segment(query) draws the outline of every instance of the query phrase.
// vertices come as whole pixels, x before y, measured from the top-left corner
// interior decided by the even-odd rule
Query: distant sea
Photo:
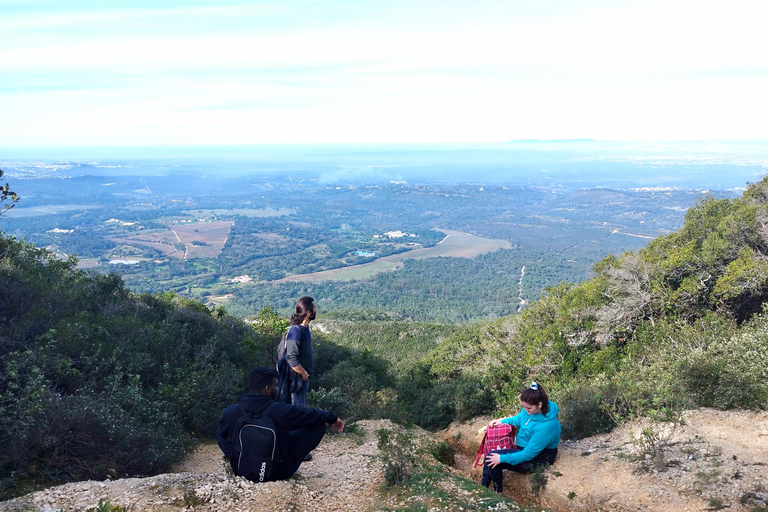
[[[501,183],[514,185],[575,188],[636,188],[739,189],[768,175],[768,140],[687,141],[669,142],[622,142],[579,139],[549,141],[527,140],[490,144],[399,144],[299,145],[97,148],[0,148],[0,166],[10,177],[41,173],[48,169],[51,175],[70,176],[97,175],[170,175],[280,177],[324,183]]]

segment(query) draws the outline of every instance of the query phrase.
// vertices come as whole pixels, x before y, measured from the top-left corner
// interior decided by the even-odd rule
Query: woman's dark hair
[[[274,379],[278,378],[279,374],[274,368],[266,367],[255,367],[250,371],[249,378],[249,382],[250,392],[253,394],[261,394],[265,387],[272,384]]]
[[[314,309],[314,298],[306,296],[298,299],[295,305],[295,313],[291,315],[290,320],[290,324],[293,325],[301,324],[305,319],[307,315],[311,315]]]
[[[534,405],[542,404],[541,411],[545,416],[549,411],[549,400],[546,392],[542,386],[536,382],[532,382],[529,386],[524,389],[520,395],[520,400],[529,404]]]

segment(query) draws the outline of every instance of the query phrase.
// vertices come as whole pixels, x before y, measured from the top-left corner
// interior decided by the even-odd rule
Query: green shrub
[[[446,465],[453,466],[455,463],[455,448],[449,444],[441,440],[430,452],[438,461]]]
[[[311,389],[308,394],[307,401],[313,407],[334,412],[337,416],[348,419],[354,416],[354,405],[349,396],[337,387],[329,389],[322,388],[316,389]]]
[[[580,439],[611,431],[616,424],[613,418],[604,405],[611,404],[610,395],[616,395],[608,391],[586,386],[579,386],[558,394],[556,402],[560,408],[559,418],[562,428],[561,434],[564,439]]]
[[[417,463],[417,448],[414,442],[414,434],[410,431],[395,428],[391,429],[377,429],[379,456],[384,464],[386,483],[391,486],[404,484],[411,476]]]
[[[126,512],[126,508],[118,505],[114,505],[107,501],[100,499],[96,507],[91,508],[86,511],[89,512]]]
[[[731,408],[764,409],[768,408],[768,315],[762,313],[742,328],[742,332],[723,338],[709,339],[707,343],[694,347],[679,359],[679,371],[684,390],[694,401],[697,405],[726,409]]]
[[[106,477],[107,471],[119,475],[150,474],[165,470],[182,455],[196,435],[213,435],[221,413],[243,391],[249,367],[271,363],[260,359],[252,347],[270,343],[275,333],[259,333],[220,310],[211,311],[202,304],[169,293],[158,295],[136,295],[126,290],[119,275],[92,275],[75,269],[75,260],[59,261],[49,252],[0,236],[0,285],[11,299],[0,304],[0,478],[1,500],[12,496],[12,481],[35,479],[69,480]]]
[[[545,489],[548,482],[548,478],[546,471],[548,465],[544,464],[536,464],[532,469],[528,476],[529,485],[533,496],[538,497],[543,490]]]
[[[397,392],[392,386],[394,379],[388,374],[389,364],[366,349],[361,352],[345,347],[340,346],[323,338],[318,345],[319,350],[315,354],[317,381],[314,393],[311,389],[309,399],[316,407],[329,409],[350,420],[387,417],[397,420],[402,419],[403,413],[397,399]]]

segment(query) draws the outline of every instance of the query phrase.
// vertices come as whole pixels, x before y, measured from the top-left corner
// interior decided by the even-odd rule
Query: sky
[[[768,139],[768,55],[765,38],[768,4],[765,0],[638,0],[527,0],[403,1],[332,0],[228,2],[143,0],[88,1],[0,0],[0,147],[216,145],[308,143],[418,143],[499,142],[518,139],[683,140]]]

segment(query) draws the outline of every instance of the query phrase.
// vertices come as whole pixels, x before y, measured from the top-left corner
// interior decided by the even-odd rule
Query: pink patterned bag
[[[483,464],[486,456],[493,450],[500,450],[511,449],[515,447],[515,430],[513,426],[502,423],[492,427],[487,427],[483,440],[480,445],[475,463],[473,468]]]

